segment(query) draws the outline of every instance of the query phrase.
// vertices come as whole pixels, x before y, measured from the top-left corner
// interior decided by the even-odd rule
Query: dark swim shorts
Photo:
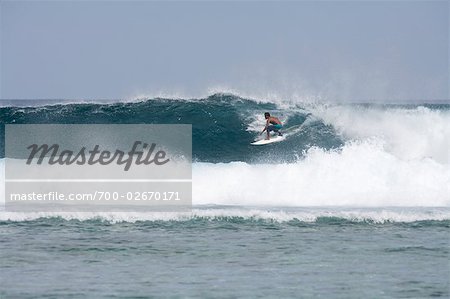
[[[277,132],[282,128],[282,125],[278,124],[274,124],[276,125],[270,125],[267,127],[267,131],[270,132],[272,131]]]

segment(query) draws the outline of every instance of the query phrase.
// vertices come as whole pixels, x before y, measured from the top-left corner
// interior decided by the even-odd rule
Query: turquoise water
[[[284,213],[293,213],[292,217],[275,213],[270,216],[218,216],[232,211],[214,214],[214,209],[202,208],[196,211],[197,216],[171,216],[167,219],[139,220],[139,216],[126,220],[126,215],[115,217],[110,214],[81,217],[77,215],[41,218],[36,215],[12,220],[3,219],[0,223],[1,291],[2,298],[120,298],[181,297],[223,298],[250,297],[306,298],[311,297],[358,298],[421,298],[449,296],[449,209],[415,209],[411,210],[367,209],[351,210],[329,209],[320,213],[315,209],[285,209]],[[332,211],[341,211],[334,216],[311,218],[313,213],[334,215]],[[419,219],[432,218],[445,220],[422,220],[401,222],[413,218]]]

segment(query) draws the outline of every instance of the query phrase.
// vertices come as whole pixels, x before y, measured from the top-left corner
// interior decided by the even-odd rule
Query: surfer
[[[267,138],[265,139],[269,140],[270,138],[270,132],[272,131],[277,132],[279,136],[282,136],[282,134],[279,130],[283,127],[281,122],[278,118],[271,116],[269,112],[265,112],[264,115],[266,120],[266,124],[265,127],[261,133],[261,134],[265,132],[263,131],[267,131]]]

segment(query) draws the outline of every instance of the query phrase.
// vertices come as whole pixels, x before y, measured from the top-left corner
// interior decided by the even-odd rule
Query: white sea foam
[[[304,160],[289,164],[250,164],[242,162],[222,163],[193,163],[193,204],[198,205],[210,204],[223,205],[289,207],[320,206],[350,206],[369,207],[400,206],[415,207],[419,206],[432,207],[450,207],[450,168],[448,164],[441,164],[430,158],[403,160],[386,151],[382,142],[376,139],[350,142],[340,150],[328,151],[318,148],[313,148],[308,151]],[[4,173],[2,173],[0,192],[4,195]]]
[[[450,183],[450,173],[448,167],[430,159],[410,161],[402,160],[386,152],[376,140],[350,143],[340,151],[325,151],[321,149],[311,149],[304,160],[291,164],[270,165],[266,164],[253,165],[241,162],[213,164],[209,163],[193,163],[193,198],[194,208],[192,213],[132,213],[44,212],[26,213],[0,212],[0,220],[29,221],[44,217],[58,217],[68,220],[89,220],[96,219],[110,222],[163,221],[186,221],[198,217],[213,219],[224,217],[241,217],[245,219],[262,219],[280,222],[295,220],[314,223],[319,217],[336,217],[354,221],[369,221],[378,223],[391,222],[410,222],[426,220],[450,220],[450,204],[448,187]],[[207,208],[206,204],[232,206],[217,208]]]
[[[430,158],[440,163],[449,163],[450,159],[450,110],[434,110],[421,106],[409,109],[405,108],[389,108],[381,106],[377,107],[371,106],[337,105],[315,105],[310,107],[311,111],[315,116],[320,118],[326,123],[331,125],[346,138],[352,140],[364,140],[375,137],[384,142],[384,150],[403,160]]]
[[[384,150],[383,143],[375,139],[359,142],[351,142],[338,151],[327,151],[317,148],[309,150],[304,160],[291,164],[280,164],[252,165],[241,162],[212,164],[208,163],[196,163],[193,167],[193,184],[194,204],[225,204],[251,206],[289,206],[293,207],[308,206],[361,206],[368,207],[391,206],[450,206],[449,188],[450,184],[450,169],[448,165],[439,163],[429,158],[414,160],[403,160]]]
[[[365,209],[361,210],[353,209],[344,210],[340,209],[318,209],[288,210],[271,210],[254,208],[250,209],[234,207],[229,208],[194,208],[192,212],[187,213],[165,212],[154,213],[130,212],[77,212],[29,212],[25,213],[0,211],[0,221],[31,221],[42,218],[60,218],[66,220],[77,220],[81,221],[94,220],[105,221],[111,223],[146,221],[187,221],[199,218],[212,221],[217,220],[233,218],[240,218],[248,220],[267,220],[281,223],[291,221],[314,222],[321,218],[337,218],[355,222],[392,223],[409,223],[419,221],[439,221],[450,220],[450,209],[417,209],[407,210],[385,209]]]

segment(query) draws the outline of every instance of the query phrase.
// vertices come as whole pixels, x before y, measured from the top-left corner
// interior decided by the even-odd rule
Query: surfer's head
[[[270,113],[268,112],[266,112],[264,113],[265,119],[268,119],[270,117]]]

